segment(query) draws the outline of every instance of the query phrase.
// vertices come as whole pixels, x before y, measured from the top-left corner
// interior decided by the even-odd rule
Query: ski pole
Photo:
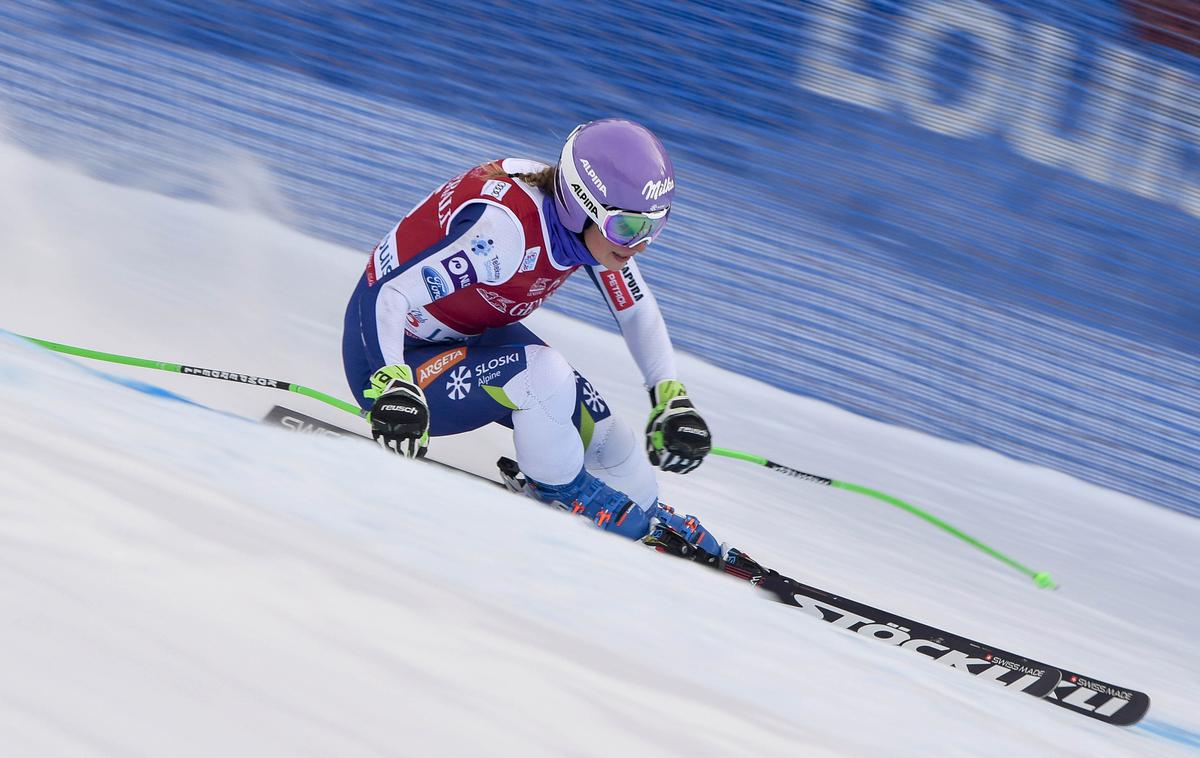
[[[1037,572],[933,515],[913,505],[891,495],[863,486],[801,471],[769,460],[765,457],[735,450],[713,447],[712,454],[758,464],[784,475],[815,484],[833,487],[869,496],[902,509],[962,540],[1028,576],[1041,588],[1058,588],[1047,572]]]
[[[166,371],[283,390],[307,396],[361,418],[367,414],[356,405],[319,391],[295,383],[232,372],[184,365],[120,355],[62,344],[22,335],[15,335],[55,352],[107,362]],[[1032,578],[1039,587],[1057,588],[1047,572],[1036,572],[1020,563],[932,515],[899,499],[866,487],[807,473],[779,464],[757,455],[723,448],[712,448],[713,454],[756,463],[785,475],[818,484],[839,488],[873,497],[903,509],[952,534]]]
[[[310,397],[352,414],[365,417],[365,413],[357,406],[322,392],[300,385],[288,382],[238,373],[151,360],[86,349],[17,334],[26,340],[56,352],[96,360],[222,380],[289,391]]]

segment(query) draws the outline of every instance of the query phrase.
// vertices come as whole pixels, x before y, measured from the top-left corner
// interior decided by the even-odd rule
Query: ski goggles
[[[622,247],[633,247],[643,242],[651,242],[665,227],[670,212],[669,208],[652,212],[634,212],[607,208],[599,205],[599,218],[594,218],[604,237],[611,242]]]

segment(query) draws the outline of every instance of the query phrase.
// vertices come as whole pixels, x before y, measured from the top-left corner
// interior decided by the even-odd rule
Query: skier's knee
[[[526,356],[526,368],[504,386],[505,393],[518,410],[525,410],[539,406],[548,409],[553,408],[558,416],[565,408],[568,418],[574,409],[575,385],[573,369],[563,356],[554,348],[538,345],[530,345],[525,348]]]

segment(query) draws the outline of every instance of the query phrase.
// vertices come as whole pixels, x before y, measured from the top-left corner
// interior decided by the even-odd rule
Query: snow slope
[[[287,434],[251,422],[279,402],[348,426],[355,418],[298,396],[198,378],[68,359],[0,334],[0,739],[7,755],[777,755],[1180,755],[1200,753],[1200,665],[1197,660],[1200,521],[984,451],[881,425],[684,356],[683,375],[723,446],[749,450],[808,471],[881,489],[915,503],[1061,582],[1058,592],[1039,591],[1019,574],[905,513],[860,495],[797,483],[746,463],[714,458],[689,477],[663,476],[664,499],[701,517],[718,537],[807,582],[1022,654],[1149,692],[1154,703],[1145,722],[1128,730],[1104,725],[824,625],[758,597],[744,585],[665,558],[457,473],[392,458],[368,444]],[[0,146],[0,329],[95,349],[274,377],[346,396],[339,355],[341,309],[363,263],[362,255],[313,240],[254,215],[271,191],[249,175],[237,206],[220,209],[104,184]],[[644,418],[644,391],[618,337],[558,314],[539,312],[527,323],[563,351],[633,424]],[[434,442],[432,454],[484,473],[511,447],[500,430]],[[152,384],[193,399],[194,405],[119,384],[104,374]],[[363,229],[364,249],[382,231]]]

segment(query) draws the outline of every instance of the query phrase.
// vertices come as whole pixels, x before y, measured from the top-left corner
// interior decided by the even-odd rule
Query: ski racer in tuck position
[[[423,456],[430,437],[462,433],[496,421],[512,428],[517,460],[531,496],[585,515],[602,529],[660,546],[665,533],[695,558],[715,563],[722,547],[692,516],[681,516],[659,501],[654,467],[685,474],[699,465],[711,447],[710,432],[678,379],[673,351],[661,312],[634,260],[666,226],[674,193],[673,166],[661,142],[647,128],[627,120],[605,119],[578,126],[567,139],[556,166],[512,158],[484,163],[443,184],[407,215],[376,246],[347,306],[342,353],[348,383],[368,415],[376,441],[407,457]],[[519,322],[542,304],[575,270],[585,269],[606,300],[650,392],[652,409],[645,433],[645,459],[633,429],[613,415],[600,393],[557,351]]]

